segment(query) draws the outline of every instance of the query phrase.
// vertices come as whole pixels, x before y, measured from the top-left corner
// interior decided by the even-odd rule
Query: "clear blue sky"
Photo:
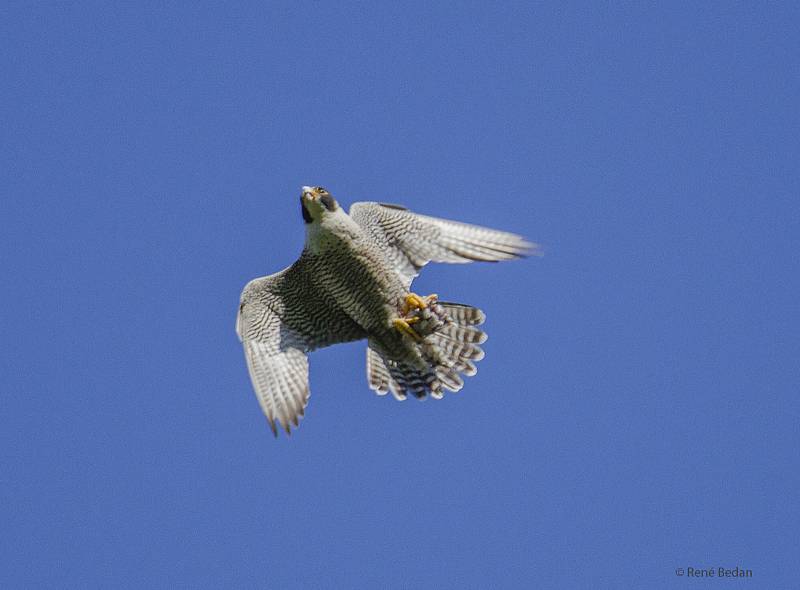
[[[0,586],[18,587],[682,588],[711,582],[676,577],[676,567],[745,567],[754,573],[746,588],[797,587],[800,340],[798,327],[800,18],[797,7],[680,3],[657,7],[507,3],[489,10],[481,5],[261,4],[161,8],[99,4],[36,3],[2,10],[0,43],[2,339],[0,383]],[[415,288],[482,307],[488,315],[486,357],[461,393],[426,403],[378,398],[366,387],[363,342],[326,349],[311,355],[311,402],[299,431],[275,441],[252,393],[234,323],[240,289],[251,278],[280,270],[298,257],[304,237],[297,197],[302,184],[322,184],[347,206],[358,199],[397,202],[421,212],[519,232],[545,245],[546,257],[507,264],[428,267]]]

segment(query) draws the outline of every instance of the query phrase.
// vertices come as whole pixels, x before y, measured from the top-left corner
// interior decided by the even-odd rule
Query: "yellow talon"
[[[411,310],[418,309],[426,309],[428,305],[425,299],[414,293],[410,293],[406,296],[402,310],[402,314],[407,315]]]
[[[422,340],[421,336],[414,331],[409,325],[414,321],[408,321],[402,318],[397,318],[393,320],[393,324],[394,328],[418,341]]]

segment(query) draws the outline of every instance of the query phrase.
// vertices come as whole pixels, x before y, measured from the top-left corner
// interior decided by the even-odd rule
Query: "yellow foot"
[[[394,328],[403,333],[413,338],[414,340],[421,341],[422,337],[415,331],[411,328],[410,324],[414,323],[419,318],[412,318],[408,320],[401,318],[397,318],[393,320],[393,324]]]
[[[422,309],[426,309],[427,307],[438,299],[438,295],[432,294],[425,297],[422,297],[414,293],[409,293],[405,299],[401,311],[402,315],[406,316],[413,310]]]

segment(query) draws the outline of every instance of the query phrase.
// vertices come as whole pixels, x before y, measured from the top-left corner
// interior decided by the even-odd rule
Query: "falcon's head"
[[[338,204],[331,194],[325,189],[321,187],[315,187],[303,186],[300,199],[301,205],[301,210],[304,221],[309,224],[315,221],[321,221],[326,214],[333,213],[339,208]]]

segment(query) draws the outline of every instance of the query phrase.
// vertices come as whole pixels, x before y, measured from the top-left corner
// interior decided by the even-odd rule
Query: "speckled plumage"
[[[419,269],[430,261],[463,263],[475,260],[497,261],[517,258],[535,247],[514,234],[418,215],[397,206],[369,202],[352,204],[349,216],[323,188],[302,187],[301,207],[306,227],[306,242],[300,258],[290,267],[272,275],[252,280],[242,292],[236,329],[242,341],[250,375],[260,403],[274,433],[276,420],[289,433],[291,424],[298,425],[309,398],[307,352],[339,342],[368,339],[367,372],[369,386],[381,395],[390,392],[399,400],[410,393],[416,397],[441,397],[444,389],[458,391],[463,385],[462,375],[475,375],[475,363],[484,356],[479,346],[486,336],[478,327],[485,319],[481,311],[469,306],[427,299],[428,305],[410,312],[403,307]],[[401,332],[394,323],[399,317],[413,327]]]

